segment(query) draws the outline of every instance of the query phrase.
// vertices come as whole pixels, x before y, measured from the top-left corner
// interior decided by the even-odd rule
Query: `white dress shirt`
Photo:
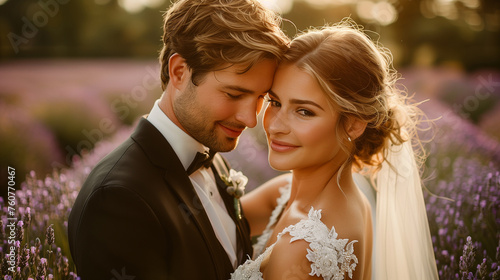
[[[189,177],[200,200],[207,214],[216,235],[219,241],[225,250],[234,268],[237,266],[236,247],[236,225],[227,212],[226,208],[218,190],[212,170],[203,167],[189,176]],[[186,171],[195,157],[197,152],[205,152],[207,148],[186,133],[168,118],[159,106],[159,100],[157,100],[147,118],[148,121],[156,127],[169,143],[180,160]]]

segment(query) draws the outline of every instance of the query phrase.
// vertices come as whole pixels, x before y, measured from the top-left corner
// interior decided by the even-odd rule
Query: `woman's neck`
[[[352,165],[350,163],[345,165],[341,171],[340,169],[342,164],[330,163],[318,167],[305,169],[295,170],[292,171],[292,186],[289,206],[294,203],[305,211],[309,210],[310,206],[328,191],[327,193],[341,196],[345,196],[347,191],[353,186],[352,174],[351,169]],[[340,179],[338,175],[341,172]]]

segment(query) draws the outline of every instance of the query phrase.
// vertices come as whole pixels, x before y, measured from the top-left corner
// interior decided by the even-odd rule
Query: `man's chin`
[[[237,146],[239,139],[240,138],[230,138],[226,137],[226,138],[218,143],[217,147],[210,148],[212,149],[210,150],[215,150],[218,152],[229,152],[235,149]]]

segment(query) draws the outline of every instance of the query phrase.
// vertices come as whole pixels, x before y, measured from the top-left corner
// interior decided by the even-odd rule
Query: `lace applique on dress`
[[[311,271],[308,275],[321,277],[328,280],[343,280],[346,273],[352,279],[353,273],[359,260],[354,253],[354,244],[358,240],[354,240],[348,243],[349,239],[337,239],[338,235],[333,226],[331,230],[321,221],[321,210],[316,210],[312,207],[308,214],[308,218],[286,228],[278,235],[278,240],[285,234],[290,234],[291,238],[290,243],[299,240],[304,240],[309,243],[306,257],[311,263]],[[263,276],[260,270],[261,263],[265,257],[271,253],[276,243],[270,246],[255,260],[247,260],[244,264],[239,266],[233,274],[231,274],[231,279],[239,280],[241,279],[262,280]]]
[[[306,219],[302,220],[298,223],[285,228],[278,236],[279,238],[288,232],[292,238],[289,243],[302,239],[308,242],[310,249],[308,247],[306,257],[311,263],[311,271],[308,275],[315,276],[320,276],[328,280],[332,279],[337,280],[344,279],[345,272],[352,280],[353,271],[355,270],[358,260],[355,254],[353,244],[359,241],[355,240],[348,243],[349,239],[339,239],[334,227],[330,231],[327,227],[321,220],[321,210],[315,210],[312,206]]]
[[[253,260],[250,259],[236,269],[234,273],[231,274],[231,280],[263,280],[263,275],[260,270],[260,267],[264,259],[272,250],[275,244],[270,245],[261,255],[259,255],[257,259]]]

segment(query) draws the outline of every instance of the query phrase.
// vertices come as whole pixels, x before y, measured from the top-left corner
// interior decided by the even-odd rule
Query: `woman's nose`
[[[289,132],[288,120],[286,116],[287,115],[283,113],[283,110],[274,108],[273,107],[269,107],[266,111],[264,117],[264,127],[266,131],[268,134],[287,133]]]

